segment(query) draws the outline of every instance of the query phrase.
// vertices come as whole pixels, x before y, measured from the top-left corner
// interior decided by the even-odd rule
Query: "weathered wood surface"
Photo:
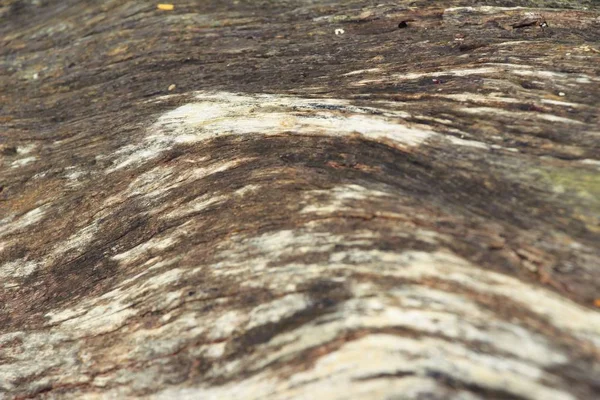
[[[152,1],[0,1],[0,154],[0,398],[153,397],[157,398],[330,399],[596,399],[600,390],[600,252],[600,7],[597,1],[316,1],[304,0],[177,1],[173,11],[160,11]]]

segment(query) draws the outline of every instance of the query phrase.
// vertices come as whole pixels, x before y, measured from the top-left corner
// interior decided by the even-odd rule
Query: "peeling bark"
[[[156,4],[130,1],[6,1],[0,3],[0,102],[0,398],[227,398],[570,399],[595,399],[600,391],[600,248],[600,6],[594,1],[400,1],[388,4],[368,1],[178,1],[172,11],[157,10]]]

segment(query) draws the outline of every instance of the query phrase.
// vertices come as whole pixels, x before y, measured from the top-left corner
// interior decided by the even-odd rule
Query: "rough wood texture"
[[[600,7],[597,1],[380,1],[303,0],[177,1],[173,11],[160,11],[152,1],[0,1],[0,125],[0,398],[79,398],[126,397],[242,399],[596,399],[600,390],[600,172]]]

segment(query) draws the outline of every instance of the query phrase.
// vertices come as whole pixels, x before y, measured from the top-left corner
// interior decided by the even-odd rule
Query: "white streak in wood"
[[[68,334],[60,332],[16,332],[0,335],[0,354],[10,359],[10,363],[0,363],[0,388],[4,393],[9,392],[21,385],[22,379],[29,377],[38,377],[32,383],[31,388],[40,390],[58,379],[67,384],[84,383],[90,379],[84,374],[64,376],[83,365],[79,353],[80,349],[78,343],[75,342],[68,346],[64,346],[64,341],[69,338]],[[9,344],[15,341],[19,342],[17,346]]]
[[[452,144],[462,146],[472,147],[487,150],[491,147],[482,142],[477,141],[473,140],[468,140],[449,135],[444,137],[449,140]]]
[[[231,336],[234,331],[239,328],[246,324],[248,320],[248,316],[243,314],[238,311],[230,311],[223,314],[215,321],[214,325],[211,330],[208,334],[208,338],[212,340],[225,339]]]
[[[19,217],[15,219],[14,215],[5,218],[0,221],[0,225],[3,227],[0,231],[0,238],[15,232],[17,232],[36,224],[41,221],[45,214],[45,211],[48,209],[49,205],[43,205],[27,212]]]
[[[75,307],[47,313],[48,323],[53,325],[58,324],[61,330],[77,337],[91,336],[114,331],[124,325],[129,318],[135,316],[138,312],[135,306],[135,298],[146,293],[153,293],[159,288],[163,289],[158,293],[164,293],[164,287],[181,279],[183,271],[175,268],[137,283],[126,288],[117,288],[99,297],[85,300],[80,303]],[[168,296],[161,295],[162,299],[155,299],[155,305],[156,309],[165,308],[171,303]]]
[[[481,66],[475,67],[468,67],[448,70],[425,72],[397,74],[391,74],[385,78],[373,79],[365,79],[351,83],[350,86],[363,86],[373,84],[382,84],[399,81],[408,81],[428,78],[451,77],[465,77],[474,75],[489,76],[510,73],[518,76],[535,78],[549,80],[555,83],[567,84],[570,81],[577,83],[590,83],[593,81],[600,81],[600,79],[588,75],[580,74],[573,74],[535,69],[531,66],[525,65],[505,63],[486,63]],[[539,82],[539,84],[544,84],[544,82]]]
[[[511,103],[522,103],[522,100],[507,97],[497,96],[493,94],[487,95],[482,95],[474,93],[456,93],[458,94],[435,95],[435,97],[441,98],[445,98],[461,102],[473,102],[488,103],[492,102]]]
[[[111,258],[115,260],[128,263],[133,262],[138,259],[143,255],[151,251],[161,251],[173,246],[177,243],[177,239],[172,236],[167,236],[169,237],[153,238],[144,242],[137,246],[133,248],[122,253],[116,255]]]
[[[551,99],[541,99],[541,103],[546,104],[562,106],[567,107],[576,108],[581,106],[581,104],[580,104],[569,102],[560,101]]]
[[[70,236],[65,240],[54,247],[48,257],[48,261],[51,262],[71,251],[80,252],[84,251],[92,241],[99,229],[99,220],[96,220],[90,224],[79,229],[76,233]]]
[[[528,119],[536,118],[548,121],[569,124],[583,124],[583,122],[550,114],[545,114],[521,112],[513,111],[490,107],[465,107],[460,109],[460,111],[471,114],[487,115],[491,115],[495,114],[513,118]]]
[[[583,122],[575,120],[569,118],[561,117],[556,115],[548,114],[538,114],[537,117],[544,120],[552,122],[556,122],[568,124],[584,124]]]
[[[568,79],[572,79],[578,83],[591,83],[591,81],[600,81],[600,79],[595,79],[592,77],[585,75],[579,74],[559,73],[561,72],[548,71],[533,69],[529,70],[519,69],[513,69],[509,72],[516,75],[536,78],[540,78],[557,81],[564,81]],[[524,66],[520,66],[521,68]]]
[[[19,259],[13,261],[7,262],[1,265],[0,266],[0,282],[6,283],[7,279],[23,278],[28,276],[32,274],[39,266],[37,262],[24,259]]]
[[[271,323],[276,323],[292,316],[310,306],[310,301],[305,295],[296,293],[282,297],[271,302],[262,304],[253,309],[249,315],[250,319],[246,327],[247,330]]]
[[[381,71],[381,68],[372,68],[370,69],[365,69],[352,71],[344,74],[341,76],[351,76],[363,74],[372,73],[376,73]]]
[[[369,189],[359,185],[353,184],[339,186],[326,190],[315,190],[307,193],[305,202],[308,205],[302,209],[300,213],[314,213],[323,214],[341,211],[350,207],[357,201],[369,199],[388,197],[392,197],[392,194],[377,190]],[[316,201],[320,196],[324,196],[330,199],[329,201]]]
[[[207,194],[200,196],[185,204],[178,207],[173,211],[167,213],[160,216],[161,219],[175,219],[188,216],[197,213],[201,212],[210,207],[210,206],[222,204],[230,198],[229,196],[212,193],[207,193]]]
[[[31,157],[27,157],[16,160],[12,162],[11,167],[14,168],[18,168],[24,166],[25,166],[34,162],[37,160],[37,157],[33,156],[29,156]]]
[[[527,309],[549,320],[556,326],[577,335],[582,339],[592,341],[596,346],[600,346],[600,313],[582,307],[554,293],[539,287],[533,286],[508,276],[480,269],[451,253],[445,251],[432,253],[420,252],[406,252],[401,254],[376,250],[354,250],[341,253],[347,256],[359,257],[362,263],[371,263],[379,261],[383,263],[379,271],[380,275],[386,275],[419,279],[427,277],[436,277],[469,287],[479,292],[495,294],[519,303],[523,309]],[[334,252],[331,257],[336,257]]]
[[[428,128],[399,123],[398,118],[403,118],[406,113],[382,109],[355,106],[346,100],[320,98],[314,99],[277,95],[247,95],[219,92],[202,92],[196,95],[196,102],[182,106],[159,117],[157,122],[150,128],[147,135],[138,143],[125,146],[117,152],[113,167],[106,171],[109,173],[156,158],[163,152],[181,144],[194,144],[221,136],[238,135],[270,135],[287,134],[292,135],[343,136],[358,134],[372,140],[389,140],[399,145],[408,146],[418,145],[435,134]]]
[[[580,163],[593,166],[600,167],[600,160],[592,159],[584,159],[578,162],[580,162]]]

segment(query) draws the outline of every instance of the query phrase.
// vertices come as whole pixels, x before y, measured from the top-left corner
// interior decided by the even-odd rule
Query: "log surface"
[[[379,1],[299,0],[176,1],[173,11],[159,10],[153,1],[3,0],[0,11],[0,398],[321,399],[596,399],[600,390],[600,6],[597,1],[455,0]]]

